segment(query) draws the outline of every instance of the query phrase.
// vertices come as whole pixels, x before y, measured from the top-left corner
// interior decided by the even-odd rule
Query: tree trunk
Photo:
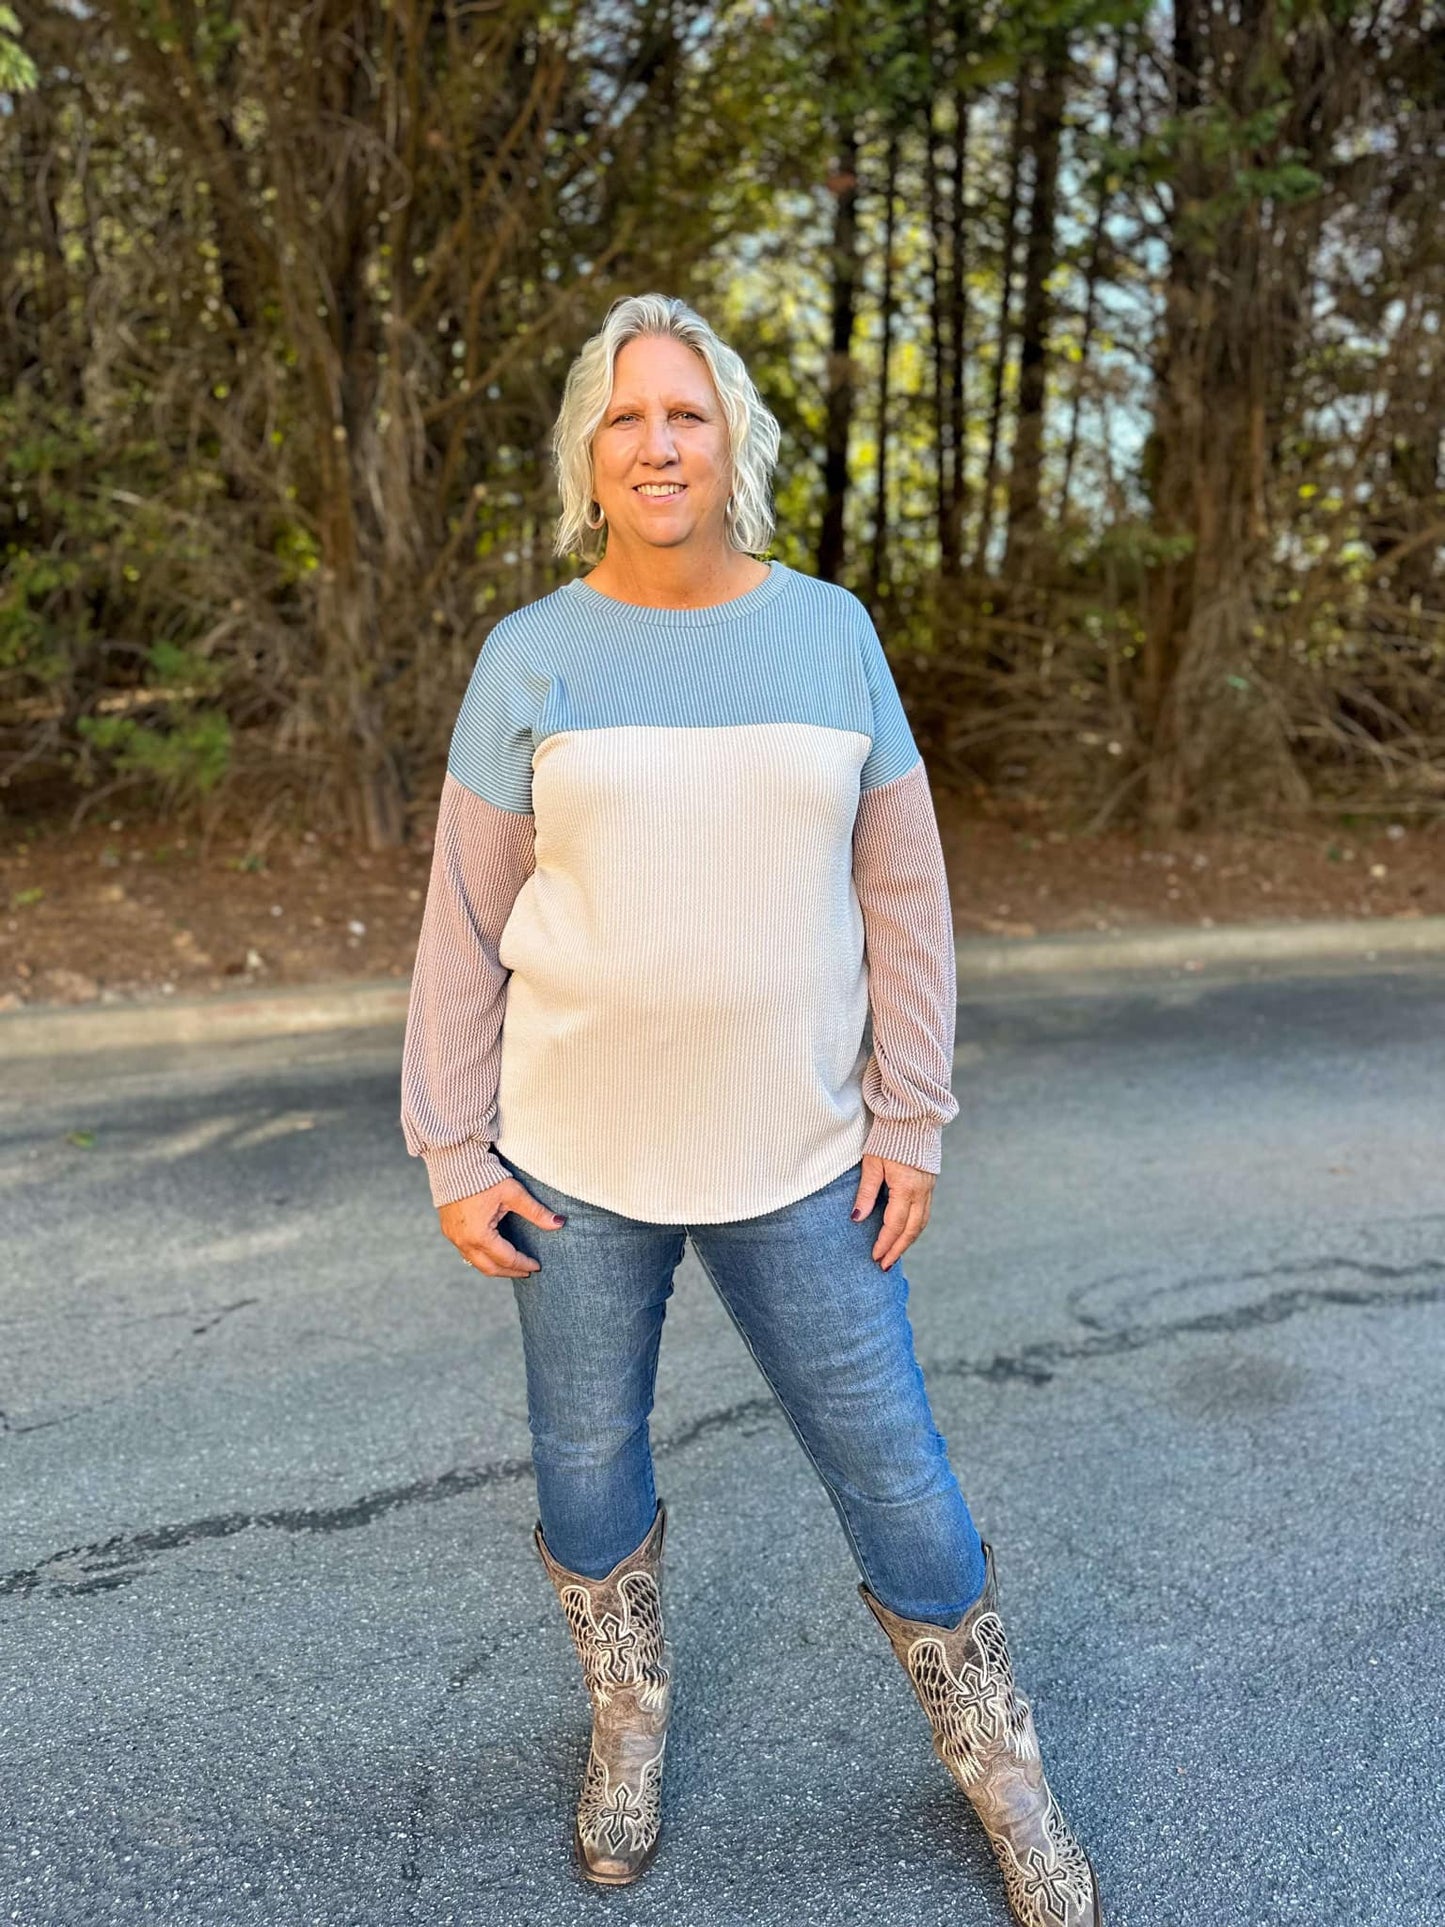
[[[954,571],[958,569],[963,550],[963,530],[967,506],[965,466],[966,448],[966,414],[967,294],[966,290],[967,226],[966,190],[969,99],[961,77],[965,22],[961,10],[957,14],[954,51],[958,69],[953,91],[954,127],[950,189],[949,286],[949,353],[948,436],[949,470],[944,515],[948,531],[947,551]]]
[[[892,595],[888,545],[888,468],[889,464],[891,347],[894,321],[894,254],[899,137],[896,125],[890,129],[885,163],[883,265],[880,305],[880,341],[873,521],[866,598],[876,621],[884,624]]]
[[[1047,284],[1056,259],[1055,231],[1060,149],[1069,70],[1069,49],[1066,33],[1051,34],[1043,51],[1032,125],[1034,166],[1021,319],[1017,424],[1011,468],[1004,573],[1014,580],[1030,578],[1036,569],[1041,519],[1042,473],[1051,304]]]
[[[1257,583],[1272,544],[1265,461],[1273,425],[1281,420],[1306,305],[1299,286],[1310,275],[1319,219],[1313,204],[1236,191],[1242,170],[1265,170],[1300,151],[1285,129],[1277,136],[1256,109],[1271,94],[1281,61],[1280,24],[1268,10],[1235,17],[1203,0],[1175,0],[1174,62],[1178,151],[1174,174],[1170,256],[1156,377],[1153,433],[1146,458],[1159,554],[1146,579],[1138,723],[1148,760],[1144,797],[1145,819],[1158,830],[1190,826],[1228,789],[1248,789],[1253,804],[1271,784],[1279,801],[1299,802],[1303,790],[1271,707],[1253,690],[1251,647],[1257,620]],[[1234,132],[1233,146],[1215,143],[1196,110],[1207,103]]]
[[[1027,70],[1021,66],[1016,82],[1015,111],[1011,138],[1008,185],[1000,239],[999,304],[996,359],[990,407],[987,445],[974,564],[980,573],[986,569],[994,522],[994,500],[1012,331],[1012,300],[1013,270],[1023,154],[1027,138],[1030,87]]]
[[[835,198],[834,228],[829,257],[832,289],[830,349],[826,381],[827,394],[824,463],[824,503],[817,562],[818,575],[824,580],[837,581],[846,558],[845,516],[848,485],[848,457],[854,402],[852,351],[859,274],[857,203],[857,171],[858,145],[855,125],[848,119],[838,129],[836,168],[829,184]]]
[[[953,548],[953,521],[948,509],[949,441],[948,393],[950,389],[949,346],[944,313],[942,218],[939,199],[936,106],[939,89],[938,61],[939,25],[935,0],[929,0],[924,12],[927,65],[925,82],[923,163],[929,299],[928,312],[935,431],[933,441],[936,526],[940,573],[944,578],[957,572],[957,555]]]
[[[1112,199],[1105,169],[1101,169],[1089,249],[1084,271],[1085,302],[1080,331],[1079,354],[1070,411],[1070,423],[1061,479],[1055,525],[1061,534],[1066,528],[1083,414],[1084,399],[1094,335],[1099,281],[1103,263],[1107,221]],[[1105,144],[1110,151],[1116,143],[1127,37],[1122,28],[1114,37],[1112,45],[1114,64],[1106,97],[1105,114]]]

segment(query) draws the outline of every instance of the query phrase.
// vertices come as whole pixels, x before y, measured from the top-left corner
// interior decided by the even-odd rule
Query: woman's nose
[[[643,456],[652,463],[664,463],[671,460],[675,451],[675,444],[669,419],[665,415],[650,419],[646,424],[642,448]]]

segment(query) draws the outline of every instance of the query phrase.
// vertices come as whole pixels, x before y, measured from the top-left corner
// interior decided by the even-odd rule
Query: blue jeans
[[[906,1311],[908,1285],[900,1260],[885,1272],[870,1254],[882,1223],[884,1198],[857,1224],[849,1218],[860,1175],[858,1165],[794,1204],[750,1219],[689,1227],[638,1221],[573,1198],[501,1159],[534,1197],[567,1219],[562,1229],[544,1231],[512,1212],[501,1220],[501,1234],[540,1263],[541,1272],[514,1282],[524,1346],[529,1414],[541,1525],[550,1551],[563,1567],[600,1579],[644,1540],[657,1509],[648,1429],[665,1308],[687,1237],[835,1506],[862,1577],[884,1605],[906,1616],[952,1626],[981,1593],[985,1570],[980,1540],[931,1414]]]

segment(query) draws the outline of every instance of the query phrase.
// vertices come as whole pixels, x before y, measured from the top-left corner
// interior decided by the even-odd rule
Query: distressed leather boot
[[[1093,1866],[1066,1823],[1046,1780],[1029,1703],[1017,1690],[997,1601],[991,1549],[985,1544],[986,1580],[981,1596],[952,1630],[898,1616],[860,1584],[859,1592],[890,1639],[933,1729],[934,1749],[977,1812],[1000,1866],[1009,1910],[1018,1927],[1103,1927]]]
[[[556,1590],[574,1642],[593,1709],[591,1748],[577,1811],[574,1841],[580,1871],[593,1882],[614,1886],[629,1884],[649,1866],[658,1845],[663,1757],[671,1704],[671,1653],[664,1636],[660,1591],[660,1560],[666,1516],[661,1503],[645,1540],[600,1580],[567,1571],[550,1556],[539,1522],[533,1536],[548,1576]]]

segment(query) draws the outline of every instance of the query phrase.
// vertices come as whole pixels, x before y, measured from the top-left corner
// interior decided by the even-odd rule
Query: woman
[[[404,1046],[402,1122],[409,1151],[425,1160],[442,1231],[473,1267],[515,1281],[539,1505],[536,1545],[567,1619],[593,1706],[593,1737],[574,1833],[581,1871],[603,1885],[635,1880],[656,1852],[671,1685],[659,1585],[665,1513],[655,1491],[647,1431],[661,1322],[688,1237],[833,1501],[875,1613],[929,1715],[937,1751],[983,1820],[1020,1927],[1098,1927],[1095,1876],[1047,1787],[1028,1704],[1015,1690],[991,1567],[934,1425],[914,1352],[900,1259],[928,1222],[950,1092],[955,986],[948,890],[928,781],[871,619],[850,592],[758,558],[771,538],[770,482],[780,434],[736,354],[682,301],[651,294],[617,301],[570,371],[554,437],[562,501],[556,548],[596,562],[590,573],[503,618],[481,649],[451,741]]]

